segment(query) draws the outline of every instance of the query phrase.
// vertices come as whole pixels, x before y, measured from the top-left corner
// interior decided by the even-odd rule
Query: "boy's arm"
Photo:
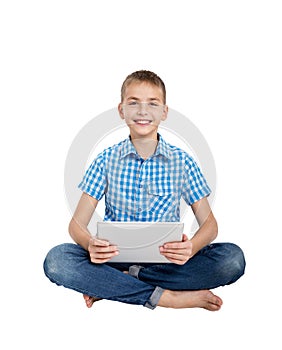
[[[69,233],[72,238],[76,243],[80,245],[86,250],[88,250],[89,242],[91,238],[90,232],[87,227],[98,204],[98,200],[90,196],[85,193],[83,193],[78,203],[77,207],[73,216],[69,224]]]
[[[76,243],[83,247],[89,254],[91,262],[100,264],[109,261],[111,258],[119,253],[117,247],[104,240],[91,237],[91,235],[87,227],[96,208],[99,201],[83,192],[72,219],[71,220],[69,226],[69,231],[70,235]]]
[[[191,239],[192,245],[192,256],[196,254],[202,248],[210,243],[216,238],[218,233],[218,229],[217,222],[213,214],[208,201],[206,197],[205,197],[200,200],[194,203],[191,207],[198,223],[199,224],[199,228]]]
[[[217,234],[217,223],[214,217],[209,204],[207,198],[203,198],[191,205],[195,216],[199,225],[199,228],[190,241],[184,233],[182,242],[169,242],[160,247],[160,253],[166,257],[170,261],[176,264],[184,264],[202,248],[207,245],[216,238]]]

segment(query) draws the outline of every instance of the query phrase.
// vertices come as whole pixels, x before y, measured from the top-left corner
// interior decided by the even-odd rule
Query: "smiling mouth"
[[[151,123],[153,121],[150,120],[142,119],[138,119],[133,121],[137,124],[143,125],[147,125]]]

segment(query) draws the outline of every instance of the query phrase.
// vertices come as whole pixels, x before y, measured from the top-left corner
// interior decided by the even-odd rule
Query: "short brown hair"
[[[126,77],[126,78],[122,85],[121,90],[121,101],[123,101],[124,96],[127,86],[131,84],[133,82],[146,82],[161,88],[163,95],[163,101],[165,105],[166,103],[166,90],[165,85],[161,78],[156,74],[150,71],[146,70],[141,70],[134,72]]]

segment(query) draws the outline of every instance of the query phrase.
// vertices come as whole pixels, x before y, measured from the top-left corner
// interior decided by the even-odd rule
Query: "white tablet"
[[[106,221],[97,223],[97,237],[103,239],[107,240],[112,244],[118,245],[119,255],[112,258],[109,262],[113,262],[154,263],[169,263],[169,260],[160,254],[159,247],[168,242],[181,241],[183,232],[184,224],[180,222],[114,222]]]

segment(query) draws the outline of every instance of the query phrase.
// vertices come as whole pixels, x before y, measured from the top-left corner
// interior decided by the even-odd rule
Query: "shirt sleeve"
[[[98,156],[92,163],[87,170],[81,182],[78,186],[82,191],[95,198],[99,201],[103,196],[105,192],[107,183],[106,179],[104,162],[102,156]]]
[[[206,180],[195,160],[192,157],[188,156],[185,160],[184,183],[183,182],[182,196],[187,204],[190,205],[207,196],[211,193],[211,189],[208,185]]]

